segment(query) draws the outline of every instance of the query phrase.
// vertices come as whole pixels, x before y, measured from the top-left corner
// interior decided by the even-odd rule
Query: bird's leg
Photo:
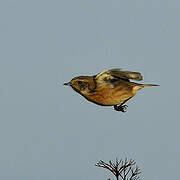
[[[131,97],[129,98],[119,105],[114,105],[114,110],[124,112],[126,112],[128,106],[126,105],[122,105],[124,104],[131,98],[133,97]]]
[[[122,104],[118,105],[114,105],[114,110],[124,112],[126,112],[128,106],[127,105],[123,105]]]

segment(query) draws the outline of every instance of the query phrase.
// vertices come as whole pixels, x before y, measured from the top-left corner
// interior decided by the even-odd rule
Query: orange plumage
[[[68,85],[70,86],[77,92],[83,96],[88,100],[99,105],[106,106],[114,106],[114,110],[125,112],[127,107],[126,105],[122,105],[126,102],[132,97],[135,95],[138,90],[144,87],[149,86],[158,86],[154,84],[141,84],[132,82],[131,83],[129,79],[138,80],[142,80],[142,75],[138,72],[124,71],[120,69],[110,69],[112,70],[107,70],[99,73],[99,74],[92,76],[81,76],[73,78],[70,82],[64,84],[64,85]]]

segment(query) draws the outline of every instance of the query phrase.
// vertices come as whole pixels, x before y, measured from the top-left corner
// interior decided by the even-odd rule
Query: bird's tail
[[[156,84],[141,84],[142,88],[146,87],[155,86],[160,86]]]
[[[137,91],[145,87],[158,86],[160,85],[154,84],[137,84],[132,88],[136,91]]]

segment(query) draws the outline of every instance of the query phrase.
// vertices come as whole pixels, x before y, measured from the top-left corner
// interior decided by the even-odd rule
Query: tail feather
[[[133,87],[134,92],[135,92],[145,87],[158,86],[160,85],[152,84],[138,84]]]
[[[160,86],[156,84],[142,84],[139,86],[142,86],[142,88],[145,87],[156,86]]]

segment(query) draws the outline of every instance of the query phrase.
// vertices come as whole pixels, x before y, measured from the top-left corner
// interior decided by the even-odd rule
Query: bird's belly
[[[92,94],[87,98],[88,100],[100,105],[106,106],[110,106],[117,105],[122,103],[126,100],[133,96],[133,94],[131,92],[127,91],[120,91],[108,90],[110,91],[100,92],[96,92]]]

